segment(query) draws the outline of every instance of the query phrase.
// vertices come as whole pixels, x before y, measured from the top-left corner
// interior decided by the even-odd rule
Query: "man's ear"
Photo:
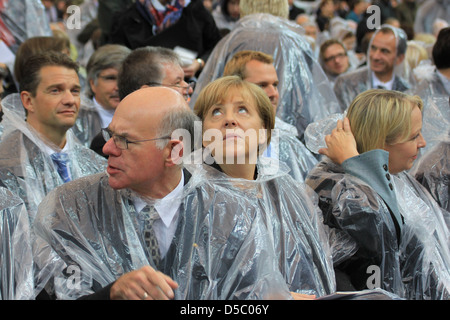
[[[29,114],[30,112],[33,113],[34,111],[34,106],[32,96],[30,92],[26,91],[22,91],[21,93],[20,91],[20,96],[22,103],[22,104]]]
[[[184,144],[181,140],[177,140],[173,139],[167,144],[166,148],[168,148],[168,154],[165,161],[166,162],[166,166],[174,166],[182,164],[184,151]]]

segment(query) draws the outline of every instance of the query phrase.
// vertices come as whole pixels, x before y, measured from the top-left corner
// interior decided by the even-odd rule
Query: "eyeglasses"
[[[340,59],[346,56],[346,54],[344,53],[340,53],[338,54],[333,56],[327,57],[329,58],[324,58],[325,63],[326,62],[329,62],[338,58]]]
[[[190,81],[187,86],[177,85],[173,85],[165,84],[154,82],[150,82],[146,83],[146,85],[151,86],[159,86],[172,87],[184,90],[189,90],[189,88],[193,88],[191,89],[194,90],[196,83],[195,81]]]
[[[124,150],[128,149],[128,144],[132,143],[136,143],[164,139],[168,139],[172,138],[170,136],[166,136],[157,138],[141,140],[129,141],[126,137],[119,135],[114,134],[107,128],[103,128],[101,129],[102,135],[105,141],[109,141],[112,137],[117,148]]]
[[[114,75],[109,75],[105,76],[98,76],[98,78],[100,78],[104,80],[105,81],[111,82],[112,81],[117,81],[118,79],[118,77]]]

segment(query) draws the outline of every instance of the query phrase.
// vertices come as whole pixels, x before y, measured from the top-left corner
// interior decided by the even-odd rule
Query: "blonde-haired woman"
[[[379,287],[407,299],[449,299],[450,273],[449,233],[446,221],[448,213],[440,208],[425,189],[406,172],[412,167],[420,149],[427,145],[421,133],[423,104],[421,98],[394,91],[374,89],[359,94],[352,102],[343,121],[338,121],[335,129],[325,139],[327,147],[319,150],[326,158],[311,171],[305,182],[318,193],[326,224],[336,232],[336,236],[330,240],[340,251],[334,254],[335,269],[348,276],[348,282],[343,284],[358,290]]]
[[[204,165],[204,180],[212,184],[214,189],[221,194],[227,194],[231,204],[236,194],[244,195],[252,208],[251,212],[236,212],[238,216],[250,214],[245,221],[256,221],[261,218],[264,222],[264,232],[267,236],[265,240],[273,247],[277,259],[276,264],[289,290],[297,299],[299,294],[307,294],[306,298],[322,296],[335,291],[334,274],[331,261],[331,257],[315,194],[305,185],[295,182],[289,174],[283,170],[283,163],[274,164],[272,159],[258,157],[270,141],[275,119],[274,109],[265,91],[255,84],[247,82],[236,76],[226,76],[213,81],[202,90],[195,103],[194,111],[203,122],[203,153],[211,155],[213,161],[205,160],[208,165]]]

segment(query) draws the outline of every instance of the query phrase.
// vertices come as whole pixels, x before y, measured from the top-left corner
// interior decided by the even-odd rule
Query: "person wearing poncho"
[[[326,135],[322,145],[309,146],[328,157],[319,163],[307,178],[306,183],[318,193],[325,224],[335,231],[330,238],[333,250],[334,267],[348,276],[347,286],[359,290],[366,288],[378,287],[406,299],[428,300],[449,299],[450,285],[450,265],[448,212],[438,206],[431,196],[407,171],[412,167],[420,149],[426,144],[421,133],[423,104],[419,96],[410,96],[400,92],[377,89],[372,89],[358,95],[349,108],[344,119],[343,115],[329,135],[324,131],[322,137]],[[316,128],[310,132],[320,132],[320,127],[327,128],[327,119],[321,124],[315,124]]]
[[[103,150],[109,155],[107,172],[79,179],[61,186],[50,193],[41,204],[34,224],[37,240],[34,250],[38,273],[37,290],[53,287],[57,299],[256,299],[287,299],[291,297],[286,283],[279,270],[272,242],[268,239],[265,217],[249,197],[249,193],[233,192],[208,181],[208,174],[194,165],[188,170],[177,164],[178,152],[189,153],[188,138],[182,140],[171,133],[176,129],[193,134],[194,122],[196,118],[181,95],[173,89],[165,87],[152,87],[136,90],[121,101],[108,128],[110,137]],[[162,218],[154,223],[160,251],[160,260],[153,256],[145,244],[142,217],[139,213],[139,204],[153,204]],[[167,222],[167,207],[175,209],[174,215]],[[150,117],[155,125],[149,126]],[[156,285],[160,290],[153,290]]]
[[[52,52],[47,52],[30,57],[25,66],[29,73],[22,81],[20,86],[22,90],[20,94],[11,94],[2,100],[2,110],[4,111],[3,128],[0,145],[0,178],[4,185],[23,200],[27,209],[32,223],[38,206],[40,202],[48,192],[68,180],[103,171],[106,167],[106,161],[91,150],[80,144],[70,129],[76,120],[80,104],[80,87],[77,72],[77,65],[68,57],[62,53]],[[60,168],[57,160],[52,157],[62,151],[66,161],[66,166]]]

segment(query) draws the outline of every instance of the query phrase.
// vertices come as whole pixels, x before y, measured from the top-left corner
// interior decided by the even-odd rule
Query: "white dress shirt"
[[[93,99],[94,105],[100,117],[101,123],[101,127],[104,128],[105,128],[109,125],[112,120],[114,113],[115,110],[108,110],[104,108],[96,101],[95,96]]]
[[[175,189],[173,190],[166,196],[155,203],[155,207],[161,219],[156,220],[153,225],[156,237],[157,237],[161,256],[163,259],[166,254],[170,246],[178,224],[179,208],[181,203],[184,184],[184,175],[183,172],[179,183]],[[136,196],[133,200],[136,212],[140,212],[147,204],[145,201]]]
[[[393,85],[395,76],[391,76],[393,77],[387,82],[383,82],[379,80],[376,76],[374,72],[372,72],[372,81],[373,87],[371,87],[376,89],[379,86],[381,86],[385,88],[387,90],[392,90]]]

